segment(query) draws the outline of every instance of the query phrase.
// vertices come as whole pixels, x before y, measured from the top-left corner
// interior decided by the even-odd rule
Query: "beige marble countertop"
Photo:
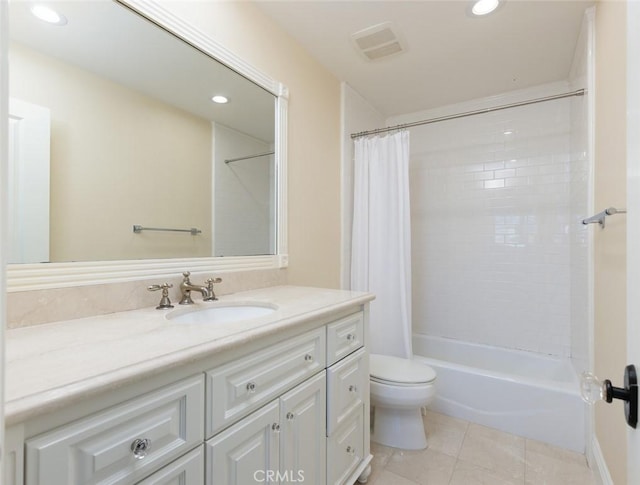
[[[8,424],[19,423],[35,415],[59,408],[89,394],[116,387],[207,356],[292,327],[329,312],[336,312],[372,300],[374,296],[367,293],[293,286],[279,286],[222,296],[218,302],[199,302],[186,308],[177,306],[173,310],[160,311],[153,308],[123,312],[8,330],[6,336],[5,418]],[[228,304],[253,303],[277,307],[272,314],[249,320],[217,324],[189,324],[172,322],[167,315]]]

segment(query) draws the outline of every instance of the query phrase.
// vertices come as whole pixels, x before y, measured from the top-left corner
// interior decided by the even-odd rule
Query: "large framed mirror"
[[[155,2],[144,0],[45,1],[52,23],[37,17],[31,1],[17,0],[10,3],[9,92],[9,291],[89,284],[173,274],[184,269],[210,271],[285,267],[287,263],[286,232],[286,154],[287,88],[256,69],[207,36],[180,20]]]

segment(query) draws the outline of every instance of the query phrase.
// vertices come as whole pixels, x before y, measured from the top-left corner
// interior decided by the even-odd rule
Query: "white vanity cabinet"
[[[302,482],[314,485],[325,484],[326,454],[325,424],[326,420],[326,379],[324,370],[318,375],[299,385],[281,397],[256,411],[208,441],[206,445],[207,450],[206,485],[242,485],[254,483],[293,483]]]
[[[331,364],[327,369],[327,484],[338,485],[353,482],[357,476],[367,479],[369,471],[363,472],[361,465],[366,461],[369,454],[369,419],[369,367],[368,354],[364,345],[364,313],[358,312],[328,325],[327,360]]]
[[[263,350],[237,359],[227,364],[215,368],[206,372],[207,395],[206,414],[206,438],[210,437],[245,415],[282,394],[296,384],[325,368],[326,330],[322,327],[271,346]]]
[[[207,378],[207,437],[235,422],[236,423],[207,442],[207,485],[244,485],[250,483],[303,481],[310,484],[324,485],[326,465],[326,328],[319,328],[206,372]],[[246,415],[262,405],[258,411]]]
[[[371,457],[368,444],[369,436],[368,355],[366,348],[366,301],[331,313],[321,311],[280,332],[266,333],[263,339],[252,337],[224,353],[204,353],[197,359],[181,361],[167,371],[157,372],[148,379],[133,379],[127,385],[111,391],[107,388],[92,397],[13,423],[8,431],[10,458],[5,477],[5,485],[83,485],[92,484],[151,485],[235,485],[304,483],[310,485],[351,485],[359,478],[367,478]]]

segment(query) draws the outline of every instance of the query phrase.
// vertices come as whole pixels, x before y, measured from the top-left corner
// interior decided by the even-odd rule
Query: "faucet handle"
[[[205,301],[214,301],[219,299],[215,295],[213,287],[214,283],[220,283],[222,282],[222,278],[218,277],[216,278],[209,278],[205,281],[209,293],[209,297],[202,299]]]
[[[165,281],[165,283],[161,285],[155,284],[156,285],[151,285],[147,287],[148,291],[157,291],[162,289],[164,291],[162,292],[168,291],[168,289],[173,287],[173,284],[167,283]]]
[[[189,282],[189,278],[191,273],[188,271],[186,271],[182,273],[182,274],[184,278],[183,279],[184,282]]]
[[[173,284],[165,283],[161,285],[156,284],[148,286],[147,289],[149,291],[155,291],[162,290],[162,294],[160,302],[156,309],[160,310],[163,309],[167,309],[174,308],[170,301],[168,293],[168,289],[173,287]]]

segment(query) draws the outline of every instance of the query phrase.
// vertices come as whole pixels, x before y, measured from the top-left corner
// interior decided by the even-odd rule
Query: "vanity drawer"
[[[368,362],[367,355],[364,348],[327,369],[327,433],[329,437],[347,419],[354,409],[362,406],[365,395],[368,391]]]
[[[343,485],[361,461],[362,461],[364,453],[364,427],[363,412],[364,406],[361,405],[358,409],[353,411],[338,430],[332,436],[328,438],[327,457],[327,483],[331,485]]]
[[[273,399],[277,397],[300,382],[320,371],[325,367],[325,331],[323,327],[270,347],[255,354],[243,357],[223,366],[211,370],[206,373],[206,437],[208,438]]]
[[[151,393],[49,432],[26,442],[26,485],[60,484],[71,485],[102,484],[131,484],[148,475],[199,444],[203,439],[203,418],[204,386],[203,377],[198,375]]]
[[[327,365],[331,365],[364,345],[364,316],[362,311],[354,314],[327,325]]]

